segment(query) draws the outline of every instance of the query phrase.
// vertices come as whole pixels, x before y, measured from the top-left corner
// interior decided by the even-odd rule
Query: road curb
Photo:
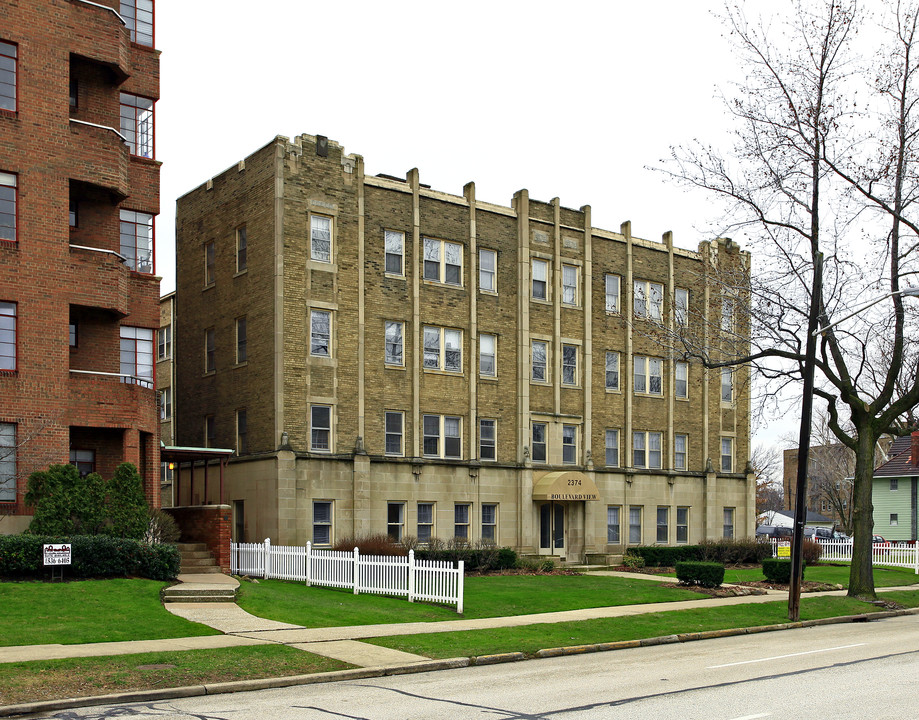
[[[14,705],[0,706],[0,717],[33,714],[98,705],[172,699],[315,684],[453,669],[521,661],[529,659],[524,652],[511,652],[488,655],[425,661],[403,665],[352,669],[312,674],[190,686],[33,702]],[[541,649],[529,658],[539,659],[689,642],[748,634],[806,628],[825,625],[872,621],[907,615],[919,615],[919,608],[909,608],[772,625],[677,634],[644,639]]]

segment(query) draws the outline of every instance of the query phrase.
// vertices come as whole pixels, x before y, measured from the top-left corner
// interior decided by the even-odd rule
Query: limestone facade
[[[718,326],[726,291],[713,279],[726,269],[748,278],[749,256],[727,239],[702,242],[696,252],[675,247],[669,232],[660,243],[633,237],[628,222],[616,233],[593,227],[589,205],[576,210],[516,192],[510,208],[478,201],[471,182],[456,196],[422,186],[417,169],[400,178],[364,175],[364,158],[321,136],[302,135],[291,141],[281,136],[178,200],[174,399],[176,445],[237,448],[226,473],[223,499],[197,479],[183,479],[176,489],[178,505],[225,501],[233,506],[235,540],[321,545],[365,533],[493,540],[526,553],[573,559],[620,552],[630,544],[676,543],[754,534],[755,487],[746,465],[750,454],[747,369],[735,370],[731,395],[723,400],[722,373],[674,356],[669,341],[683,323]]]

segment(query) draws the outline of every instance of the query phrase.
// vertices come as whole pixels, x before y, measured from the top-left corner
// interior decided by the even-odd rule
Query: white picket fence
[[[262,543],[231,543],[231,572],[235,575],[245,575],[266,578],[303,581],[308,585],[353,589],[354,594],[364,593],[406,597],[410,603],[418,600],[457,606],[457,613],[463,613],[464,562],[460,560],[455,567],[450,561],[415,560],[413,549],[405,556],[387,556],[361,555],[356,547],[353,552],[314,549],[309,542],[305,547],[273,546],[268,538]]]
[[[914,568],[915,574],[919,574],[919,543],[896,543],[887,542],[872,544],[872,564],[897,567]],[[851,540],[837,540],[817,539],[823,550],[820,560],[830,562],[851,562],[853,545]],[[771,539],[772,556],[777,557],[779,545],[789,545],[787,541]]]

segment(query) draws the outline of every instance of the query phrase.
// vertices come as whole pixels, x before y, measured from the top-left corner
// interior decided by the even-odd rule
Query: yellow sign
[[[791,543],[781,543],[777,545],[777,557],[782,558],[790,558],[791,554]]]

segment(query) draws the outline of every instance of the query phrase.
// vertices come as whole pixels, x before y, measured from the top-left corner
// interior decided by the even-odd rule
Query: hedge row
[[[679,562],[715,562],[728,565],[735,564],[759,564],[763,559],[771,556],[771,545],[752,539],[720,539],[718,540],[707,540],[697,545],[665,546],[640,546],[629,548],[628,553],[642,557],[646,566],[657,567],[673,567]]]
[[[789,584],[791,575],[791,560],[786,558],[768,558],[763,561],[762,566],[764,576],[767,581],[782,584]],[[801,575],[803,581],[807,565],[806,561],[802,564]]]
[[[680,583],[690,585],[697,585],[707,588],[713,588],[718,587],[723,583],[725,571],[724,565],[713,562],[704,562],[687,561],[676,563],[675,568],[677,577]]]
[[[180,555],[175,545],[159,544],[147,544],[136,540],[117,538],[101,535],[82,535],[67,537],[23,534],[19,535],[0,535],[0,577],[42,577],[50,570],[43,565],[43,544],[49,543],[54,544],[68,543],[72,544],[72,564],[64,570],[65,578],[142,577],[158,580],[171,580],[178,574],[180,566]]]

